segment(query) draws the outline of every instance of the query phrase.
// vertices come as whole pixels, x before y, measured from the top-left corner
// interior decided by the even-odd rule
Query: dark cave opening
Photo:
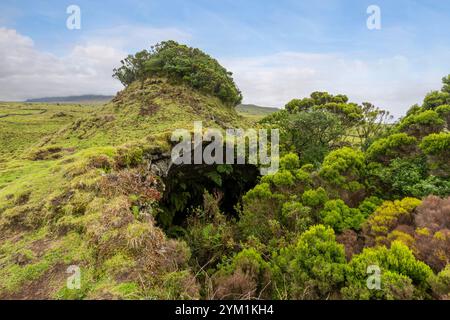
[[[236,207],[245,193],[256,185],[260,175],[258,167],[249,164],[239,165],[234,165],[175,165],[171,167],[164,181],[166,188],[160,204],[162,211],[158,216],[158,222],[165,230],[169,230],[173,227],[183,227],[187,217],[191,214],[193,209],[203,206],[203,196],[205,191],[210,193],[221,192],[223,196],[219,204],[222,212],[227,215],[237,217]]]

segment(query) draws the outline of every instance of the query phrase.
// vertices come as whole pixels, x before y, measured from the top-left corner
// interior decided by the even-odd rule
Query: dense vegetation
[[[148,78],[156,76],[162,76],[176,82],[182,82],[187,84],[193,88],[198,89],[207,94],[210,94],[219,98],[226,104],[234,107],[241,102],[242,96],[239,90],[234,83],[230,73],[215,60],[198,49],[189,47],[185,45],[181,45],[174,41],[165,41],[154,46],[149,50],[144,50],[129,56],[121,62],[122,66],[114,71],[114,76],[121,81],[124,85],[128,85],[136,81],[142,81]]]
[[[19,147],[2,146],[0,163],[0,298],[123,299],[449,299],[450,293],[450,76],[445,78],[442,90],[429,93],[422,104],[413,106],[404,118],[394,123],[388,113],[368,103],[357,105],[343,95],[315,92],[310,97],[289,101],[284,109],[269,115],[257,123],[241,118],[231,106],[240,101],[240,94],[226,71],[202,52],[170,41],[127,58],[115,73],[128,86],[104,107],[84,109],[74,106],[47,106],[48,113],[27,115],[31,106],[2,106],[3,113],[1,137]],[[167,160],[170,155],[170,133],[177,128],[191,128],[194,120],[205,120],[205,126],[279,128],[281,133],[280,171],[272,175],[258,177],[255,168],[230,166],[168,167]],[[82,274],[81,288],[75,291],[66,287],[66,268],[71,265],[80,266]],[[380,290],[369,289],[367,281],[374,267],[380,268]],[[33,119],[36,129],[20,137],[21,125]]]

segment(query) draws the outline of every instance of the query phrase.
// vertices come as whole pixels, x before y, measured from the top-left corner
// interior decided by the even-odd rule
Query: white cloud
[[[449,72],[443,66],[437,71],[436,59],[446,61],[445,57],[436,58],[424,57],[413,60],[404,56],[396,56],[379,59],[355,59],[336,54],[315,54],[296,52],[282,52],[272,55],[220,60],[234,74],[234,78],[244,94],[244,102],[270,106],[281,107],[292,98],[308,96],[312,91],[326,91],[336,94],[340,93],[347,94],[351,100],[357,102],[370,101],[380,107],[390,110],[395,116],[401,116],[412,104],[421,102],[427,92],[441,88],[440,78]],[[63,56],[58,56],[40,51],[35,47],[32,39],[22,35],[11,29],[0,28],[0,100],[20,100],[37,97],[88,94],[112,94],[121,89],[120,83],[111,77],[113,69],[132,47],[139,49],[165,39],[173,39],[184,42],[189,41],[191,35],[173,28],[157,29],[153,28],[120,26],[115,28],[96,31],[85,36],[82,42],[74,45],[69,53]]]
[[[345,58],[337,54],[315,54],[292,52],[283,52],[272,55],[239,59],[226,59],[222,60],[227,69],[232,70],[236,81],[244,95],[244,102],[258,104],[265,106],[280,107],[293,98],[305,97],[314,91],[326,91],[336,94],[340,93],[348,95],[351,100],[358,103],[369,101],[392,112],[396,116],[402,116],[410,106],[423,100],[425,94],[432,90],[440,89],[441,85],[440,80],[447,70],[422,72],[414,68],[416,63],[403,56],[396,56],[382,59],[364,60]]]
[[[162,40],[173,39],[185,42],[190,35],[173,28],[164,28],[160,29],[139,27],[122,26],[110,29],[99,30],[86,36],[81,43],[74,46],[68,54],[61,57],[41,51],[36,48],[32,39],[20,34],[12,29],[0,28],[0,100],[6,101],[49,96],[59,96],[89,94],[113,94],[122,88],[121,84],[116,80],[112,78],[112,71],[127,54],[127,50],[134,47],[141,49]]]

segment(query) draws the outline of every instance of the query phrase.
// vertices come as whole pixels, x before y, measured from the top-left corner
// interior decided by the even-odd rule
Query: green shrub
[[[433,273],[431,269],[423,262],[416,260],[412,252],[407,246],[397,241],[392,243],[390,250],[383,246],[374,248],[365,248],[362,253],[354,256],[350,262],[348,270],[346,274],[346,286],[341,290],[345,299],[402,299],[425,298],[428,287],[427,281]],[[367,283],[369,266],[375,266],[379,268],[381,272],[381,290],[372,290],[368,288]]]
[[[283,248],[278,253],[274,253],[271,265],[276,288],[275,293],[277,298],[288,299],[323,299],[333,297],[338,291],[340,286],[344,281],[344,275],[346,260],[344,251],[344,247],[336,242],[334,232],[331,228],[320,225],[312,227],[300,236],[297,242],[289,247]]]
[[[321,168],[319,172],[319,175],[328,182],[337,187],[340,187],[346,190],[355,191],[362,187],[357,181],[364,175],[365,167],[365,158],[363,152],[347,147],[345,147],[334,151],[327,155],[324,160]]]
[[[444,128],[445,122],[436,111],[432,110],[427,110],[420,113],[408,116],[401,121],[399,125],[399,130],[403,131],[407,133],[412,136],[419,138],[426,136],[432,133],[436,133],[440,131]]]
[[[321,206],[328,200],[328,196],[324,188],[320,187],[318,189],[305,191],[302,196],[302,201],[304,205],[311,207],[317,207]]]
[[[410,136],[405,133],[398,133],[376,141],[369,147],[366,153],[368,159],[373,161],[377,161],[385,163],[396,157],[404,156],[408,156],[414,153],[415,147],[417,141],[416,138]]]
[[[341,200],[331,200],[326,202],[324,208],[320,213],[320,215],[323,224],[330,226],[337,232],[341,232],[347,229],[351,229],[358,230],[361,228],[361,225],[365,219],[364,215],[358,209],[349,207]]]

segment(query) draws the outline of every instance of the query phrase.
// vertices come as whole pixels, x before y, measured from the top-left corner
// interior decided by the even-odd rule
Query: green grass
[[[143,273],[129,273],[141,267],[142,256],[148,255],[147,250],[135,252],[120,237],[128,237],[129,230],[146,230],[140,238],[148,237],[148,231],[158,233],[159,229],[140,222],[137,215],[123,227],[108,229],[108,221],[101,217],[110,204],[118,203],[118,211],[132,209],[119,207],[129,198],[118,202],[99,193],[98,184],[103,175],[112,169],[92,166],[92,161],[101,157],[114,164],[118,155],[124,153],[133,157],[135,149],[170,151],[169,137],[175,129],[193,130],[193,121],[203,121],[204,127],[224,128],[233,127],[245,128],[252,123],[234,110],[222,104],[217,98],[202,95],[182,85],[172,85],[161,79],[152,79],[142,88],[137,83],[124,90],[115,100],[104,105],[92,104],[0,103],[0,297],[17,294],[27,297],[33,296],[33,286],[48,278],[45,290],[52,298],[71,299],[117,297],[126,299],[144,297],[148,288],[141,287]],[[65,286],[65,268],[73,264],[82,266],[82,289],[78,291],[68,290]],[[151,274],[151,281],[162,286],[160,279]],[[41,240],[49,244],[37,250],[36,246]],[[130,274],[122,279],[121,274]]]
[[[271,114],[280,110],[280,109],[268,107],[263,107],[255,105],[249,104],[241,104],[236,107],[236,111],[239,112],[237,113],[252,122],[257,122],[261,120],[265,117]]]

